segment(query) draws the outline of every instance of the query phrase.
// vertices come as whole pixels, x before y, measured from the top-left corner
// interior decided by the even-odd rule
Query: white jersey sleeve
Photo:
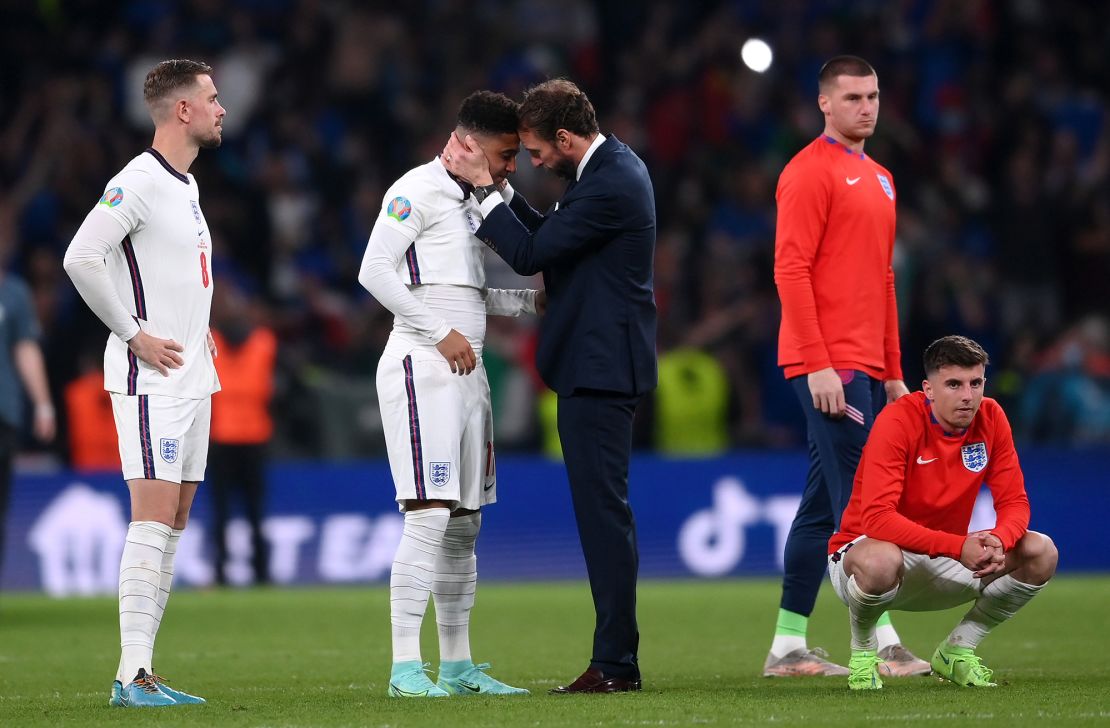
[[[407,219],[399,220],[397,225],[385,223],[380,218],[371,232],[358,278],[363,287],[398,319],[423,335],[432,343],[440,343],[450,332],[450,326],[440,317],[434,314],[420,301],[412,293],[397,274],[397,269],[415,237],[409,237]]]
[[[126,236],[143,227],[153,207],[157,192],[152,175],[143,170],[129,169],[117,176],[93,209],[88,214],[67,249],[63,265],[78,291],[89,307],[112,332],[123,341],[128,341],[138,333],[140,327],[121,300],[109,274],[106,259],[114,248],[118,246]]]
[[[160,395],[188,399],[204,399],[220,388],[207,341],[213,282],[210,264],[212,252],[211,235],[199,204],[199,192],[194,178],[173,168],[155,149],[148,149],[133,159],[109,181],[97,205],[90,212],[72,240],[65,257],[65,268],[86,303],[112,331],[105,346],[105,390],[130,395]],[[174,340],[182,346],[182,365],[165,375],[136,356],[126,344],[140,329],[152,336]]]
[[[148,170],[133,168],[126,168],[111,181],[93,211],[107,215],[121,226],[123,236],[129,235],[144,228],[153,210],[156,206],[159,188],[154,177]]]

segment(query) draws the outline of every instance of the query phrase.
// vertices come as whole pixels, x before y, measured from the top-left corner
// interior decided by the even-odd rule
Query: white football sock
[[[432,590],[435,604],[440,650],[440,662],[451,662],[471,659],[469,636],[470,613],[474,604],[477,577],[476,568],[475,543],[481,526],[481,512],[451,518],[435,561],[435,578]]]
[[[770,651],[774,657],[779,658],[798,650],[808,650],[806,636],[786,635],[775,634],[774,636]]]
[[[157,634],[159,630],[171,589],[174,573],[174,560],[178,543],[184,529],[172,529],[164,551],[161,566],[159,584],[159,592],[157,597],[158,607],[152,641],[156,641]],[[117,680],[124,671],[122,655],[117,674]]]
[[[1040,592],[1044,585],[1035,586],[1019,582],[1008,574],[996,579],[986,586],[962,620],[948,637],[948,643],[954,646],[975,649],[990,630],[1014,616],[1018,610]]]
[[[154,638],[162,608],[159,602],[161,571],[164,555],[172,530],[168,525],[152,521],[130,522],[121,559],[119,582],[119,611],[121,642],[121,659],[116,678],[126,686],[142,668],[151,673]]]
[[[848,580],[845,590],[849,607],[851,634],[851,650],[856,651],[862,650],[877,651],[878,642],[875,632],[875,624],[893,601],[899,590],[900,585],[885,593],[877,595],[867,594],[859,588],[853,575]]]
[[[393,662],[420,660],[420,628],[429,598],[434,578],[435,560],[451,515],[445,507],[405,512],[403,533],[396,552],[391,571],[390,588]]]
[[[161,624],[169,597],[174,576],[174,561],[178,544],[183,533],[183,529],[172,529],[163,556],[160,573],[157,622],[155,626],[155,640]]]

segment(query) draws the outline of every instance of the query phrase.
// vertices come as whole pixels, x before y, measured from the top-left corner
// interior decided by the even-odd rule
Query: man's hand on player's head
[[[828,416],[837,419],[843,417],[845,413],[845,398],[843,384],[837,371],[831,367],[811,373],[806,377],[813,401],[813,407]]]
[[[445,168],[452,174],[475,186],[485,186],[493,183],[489,170],[489,163],[483,151],[470,134],[461,139],[453,131],[448,141],[442,152],[442,158]]]
[[[453,374],[468,375],[476,368],[476,356],[468,340],[455,329],[451,329],[447,336],[435,345],[447,361]]]
[[[159,371],[163,376],[168,377],[170,369],[177,369],[183,366],[184,361],[178,353],[183,352],[183,347],[172,339],[161,339],[150,335],[140,330],[127,344],[137,357]]]

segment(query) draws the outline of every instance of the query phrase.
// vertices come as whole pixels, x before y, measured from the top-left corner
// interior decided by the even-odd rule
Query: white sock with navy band
[[[420,630],[435,577],[435,561],[451,515],[447,508],[430,508],[405,512],[403,533],[396,552],[391,570],[390,593],[393,657],[393,662],[420,661]]]
[[[121,659],[116,678],[125,686],[132,681],[141,667],[151,673],[154,638],[164,603],[159,602],[163,560],[172,531],[170,526],[153,521],[130,522],[121,559],[119,582],[119,612],[121,643]]]
[[[435,562],[436,573],[432,591],[435,603],[441,662],[467,661],[471,659],[469,636],[470,613],[474,604],[477,577],[476,568],[475,543],[481,526],[481,512],[451,518],[449,522]]]

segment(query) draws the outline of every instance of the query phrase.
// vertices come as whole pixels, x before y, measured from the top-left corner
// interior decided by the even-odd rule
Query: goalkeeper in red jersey
[[[970,610],[936,650],[931,661],[933,672],[963,687],[995,687],[991,672],[973,651],[991,629],[1010,618],[1042,589],[1055,572],[1059,555],[1050,537],[1028,529],[1030,508],[1009,422],[997,401],[983,396],[988,355],[977,342],[960,336],[947,336],[932,343],[925,352],[923,390],[897,400],[879,414],[866,444],[840,528],[829,542],[829,572],[836,593],[849,607],[852,638],[849,683],[851,689],[882,688],[875,636],[875,623],[886,610],[935,611],[972,601]],[[997,521],[991,530],[967,533],[975,501],[984,482],[992,492]]]

